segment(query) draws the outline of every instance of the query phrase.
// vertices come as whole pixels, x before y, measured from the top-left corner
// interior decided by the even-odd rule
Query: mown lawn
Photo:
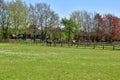
[[[107,49],[105,50],[99,49],[85,48],[85,49],[82,47],[77,48],[73,47],[70,48],[66,47],[51,47],[41,46],[39,43],[38,45],[32,44],[20,44],[4,43],[0,43],[0,80],[120,80],[120,51],[118,50]]]

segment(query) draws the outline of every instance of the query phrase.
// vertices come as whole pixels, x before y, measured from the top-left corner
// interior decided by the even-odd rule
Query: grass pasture
[[[31,44],[20,44],[4,43],[0,43],[0,80],[120,80],[120,50],[116,50],[108,49],[103,50],[98,48],[97,49],[78,47],[80,48],[70,47],[71,48],[65,47],[48,47],[39,45]]]

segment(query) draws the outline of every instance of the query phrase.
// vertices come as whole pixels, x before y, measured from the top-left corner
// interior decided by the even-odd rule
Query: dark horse
[[[51,46],[52,44],[52,40],[48,39],[47,41],[46,39],[46,44],[47,46]]]

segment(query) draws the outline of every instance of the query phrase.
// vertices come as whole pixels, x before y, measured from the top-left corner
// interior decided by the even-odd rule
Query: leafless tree
[[[45,35],[43,34],[51,34],[52,32],[52,27],[55,27],[59,25],[59,18],[57,14],[52,10],[51,11],[50,5],[48,5],[45,3],[39,3],[35,4],[35,6],[31,4],[30,5],[29,10],[28,8],[30,18],[31,20],[31,24],[37,25],[36,26],[40,31],[41,29],[41,36],[42,40],[45,40]]]

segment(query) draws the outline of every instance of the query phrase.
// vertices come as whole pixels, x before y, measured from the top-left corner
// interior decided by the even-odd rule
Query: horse
[[[48,45],[51,46],[53,41],[49,39],[47,40],[46,41],[47,47]]]
[[[71,42],[71,46],[76,45],[76,40],[72,40]]]

